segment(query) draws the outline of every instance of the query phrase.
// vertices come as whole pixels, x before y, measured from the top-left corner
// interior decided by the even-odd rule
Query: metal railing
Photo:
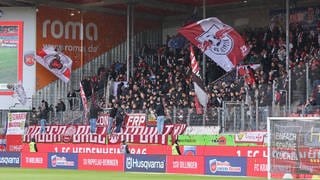
[[[267,129],[267,117],[274,116],[288,116],[288,115],[284,106],[274,108],[267,106],[260,106],[248,105],[243,102],[223,102],[223,106],[218,108],[208,108],[204,113],[198,114],[195,108],[174,108],[166,110],[166,119],[165,123],[168,124],[184,123],[190,126],[220,126],[220,133],[234,133],[242,131],[262,131]],[[49,116],[47,121],[47,125],[60,124],[85,124],[84,115],[84,111],[79,109],[73,110],[68,109],[68,110],[62,113],[63,120],[56,112],[49,112]],[[26,126],[39,124],[39,116],[34,116],[32,111],[28,111]],[[7,122],[7,115],[9,111],[4,111],[0,111],[0,130],[3,130]],[[312,112],[316,114],[308,114],[306,111],[302,111],[298,116],[313,116],[320,113],[320,106],[312,106]],[[148,119],[151,113],[142,110],[138,113],[145,113]],[[296,116],[298,114],[289,114],[292,116]]]

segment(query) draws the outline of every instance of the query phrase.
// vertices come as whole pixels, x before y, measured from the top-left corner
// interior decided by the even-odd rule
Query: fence
[[[285,106],[274,106],[276,107],[262,106],[248,105],[243,102],[223,102],[223,106],[218,108],[209,108],[201,114],[198,114],[195,108],[179,108],[175,107],[172,109],[166,109],[166,124],[177,123],[184,123],[190,126],[220,126],[220,133],[234,133],[242,131],[262,131],[267,129],[267,117],[277,116],[280,117],[284,117],[288,116]],[[87,122],[84,118],[84,111],[79,107],[76,109],[70,110],[68,107],[66,112],[62,112],[62,120],[60,115],[54,111],[50,111],[48,116],[47,125],[58,124],[86,124]],[[7,121],[9,109],[5,111],[0,111],[0,135],[3,130]],[[38,116],[35,116],[32,111],[28,111],[26,126],[36,124],[38,124],[39,120]],[[291,116],[313,116],[317,114],[309,114],[304,110],[297,114],[292,113]],[[142,110],[138,113],[146,113],[146,120],[150,117],[156,118],[155,116],[145,111]],[[320,112],[320,106],[313,106],[313,112],[317,112],[318,117]]]

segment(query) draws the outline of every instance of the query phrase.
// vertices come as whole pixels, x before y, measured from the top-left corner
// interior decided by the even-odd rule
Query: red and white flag
[[[52,47],[46,47],[48,48],[44,48],[36,53],[35,58],[35,60],[47,69],[54,74],[63,81],[67,83],[70,80],[71,74],[72,60],[66,55],[62,53],[57,51]]]
[[[200,75],[200,70],[198,62],[196,60],[192,46],[190,44],[190,57],[192,73],[192,80],[193,82],[196,95],[197,96],[195,100],[197,101],[198,100],[200,104],[204,107],[206,107],[208,102],[208,96],[203,83],[202,79]],[[198,103],[196,101],[195,104],[197,106]],[[196,107],[198,109],[199,111],[199,107]]]
[[[228,72],[232,70],[249,52],[250,48],[246,46],[244,41],[240,35],[231,27],[221,22],[218,18],[212,17],[213,18],[204,19],[194,23],[186,26],[179,29],[179,33],[186,37],[190,42],[199,48],[209,57],[219,65],[223,69]]]
[[[87,117],[88,112],[89,112],[87,99],[85,93],[83,89],[82,83],[80,81],[80,95],[81,97],[84,110],[84,118],[86,122],[88,118]]]

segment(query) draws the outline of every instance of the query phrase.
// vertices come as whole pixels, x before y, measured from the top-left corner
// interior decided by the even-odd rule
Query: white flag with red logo
[[[243,60],[245,56],[249,53],[250,48],[246,46],[244,41],[240,35],[231,27],[221,22],[218,18],[212,17],[213,18],[204,19],[192,24],[186,26],[179,29],[179,33],[186,37],[190,42],[199,48],[209,57],[219,65],[223,69],[228,72],[232,70],[239,62]]]
[[[62,53],[57,51],[52,47],[46,47],[48,48],[44,48],[36,53],[35,58],[38,63],[39,63],[62,80],[62,81],[67,82],[70,80],[71,74],[72,60],[66,55]]]

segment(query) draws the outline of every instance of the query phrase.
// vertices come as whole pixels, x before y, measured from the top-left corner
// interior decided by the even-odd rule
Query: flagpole
[[[203,61],[203,77],[202,75],[203,79],[203,80],[206,86],[206,57],[204,51],[203,52],[203,57],[202,55]],[[206,0],[203,0],[203,19],[207,18],[206,17]]]
[[[205,87],[207,83],[206,82],[206,57],[204,51],[203,52],[203,57],[202,55],[203,61],[203,80]],[[203,19],[207,18],[206,17],[206,0],[203,0]],[[204,109],[203,118],[203,126],[205,126],[206,115],[207,111],[207,107],[205,105]]]

